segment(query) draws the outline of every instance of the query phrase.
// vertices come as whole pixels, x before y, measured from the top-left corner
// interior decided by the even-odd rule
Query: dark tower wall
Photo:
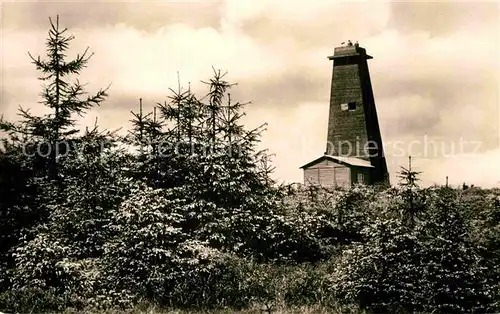
[[[367,62],[372,57],[366,54],[366,50],[356,45],[335,48],[334,55],[327,58],[334,61],[333,68],[327,141],[327,155],[355,157],[369,160],[375,168],[371,170],[372,183],[389,181],[375,104]]]

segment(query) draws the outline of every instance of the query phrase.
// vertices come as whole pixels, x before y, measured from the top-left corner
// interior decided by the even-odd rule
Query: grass
[[[127,310],[94,310],[80,311],[68,309],[62,314],[74,314],[78,313],[89,314],[168,314],[186,314],[190,313],[195,314],[228,314],[232,313],[249,314],[260,314],[264,313],[283,314],[311,314],[322,313],[343,314],[366,313],[364,312],[353,308],[345,307],[340,307],[329,308],[319,305],[295,307],[289,307],[279,308],[272,310],[268,310],[263,306],[257,305],[251,308],[243,310],[224,309],[212,310],[198,310],[198,311],[163,308],[152,305],[139,305],[135,307]]]

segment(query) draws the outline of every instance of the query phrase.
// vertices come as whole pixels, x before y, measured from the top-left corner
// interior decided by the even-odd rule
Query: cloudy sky
[[[500,186],[500,76],[500,7],[498,2],[359,2],[323,0],[303,1],[253,0],[229,0],[225,1],[127,1],[27,1],[1,2],[1,87],[0,112],[14,120],[19,105],[41,112],[38,104],[40,87],[36,71],[27,54],[44,55],[44,44],[49,24],[48,17],[60,16],[60,22],[75,38],[70,55],[80,52],[88,45],[95,54],[81,78],[91,92],[112,83],[109,100],[81,121],[81,125],[91,125],[96,117],[103,128],[116,128],[128,125],[129,111],[136,108],[141,96],[146,108],[167,99],[168,87],[177,87],[177,70],[185,87],[190,81],[193,91],[204,91],[200,80],[209,78],[213,67],[228,71],[228,79],[239,84],[232,90],[232,99],[253,102],[247,110],[246,123],[249,129],[267,121],[269,125],[261,144],[275,154],[276,179],[292,182],[302,182],[300,166],[322,154],[325,148],[332,64],[327,58],[340,43],[347,40],[357,41],[375,58],[369,61],[371,76],[388,165],[393,183],[397,182],[395,175],[400,166],[406,166],[408,154],[413,156],[413,165],[422,173],[423,185],[443,184],[447,175],[451,184],[469,183],[485,187]]]

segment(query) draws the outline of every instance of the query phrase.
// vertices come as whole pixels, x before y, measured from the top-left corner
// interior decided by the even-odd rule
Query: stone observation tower
[[[334,55],[327,58],[333,61],[333,68],[326,149],[324,155],[301,167],[304,171],[304,183],[347,187],[355,183],[363,183],[367,184],[384,183],[389,184],[389,179],[376,110],[367,61],[373,58],[366,54],[366,50],[350,42],[348,44],[334,49]]]

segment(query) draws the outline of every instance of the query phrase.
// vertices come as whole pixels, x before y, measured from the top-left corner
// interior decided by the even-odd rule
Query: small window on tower
[[[348,103],[344,103],[340,105],[342,111],[347,111],[349,107],[348,108]]]
[[[356,102],[349,102],[348,105],[348,109],[349,111],[353,111],[356,110]]]

